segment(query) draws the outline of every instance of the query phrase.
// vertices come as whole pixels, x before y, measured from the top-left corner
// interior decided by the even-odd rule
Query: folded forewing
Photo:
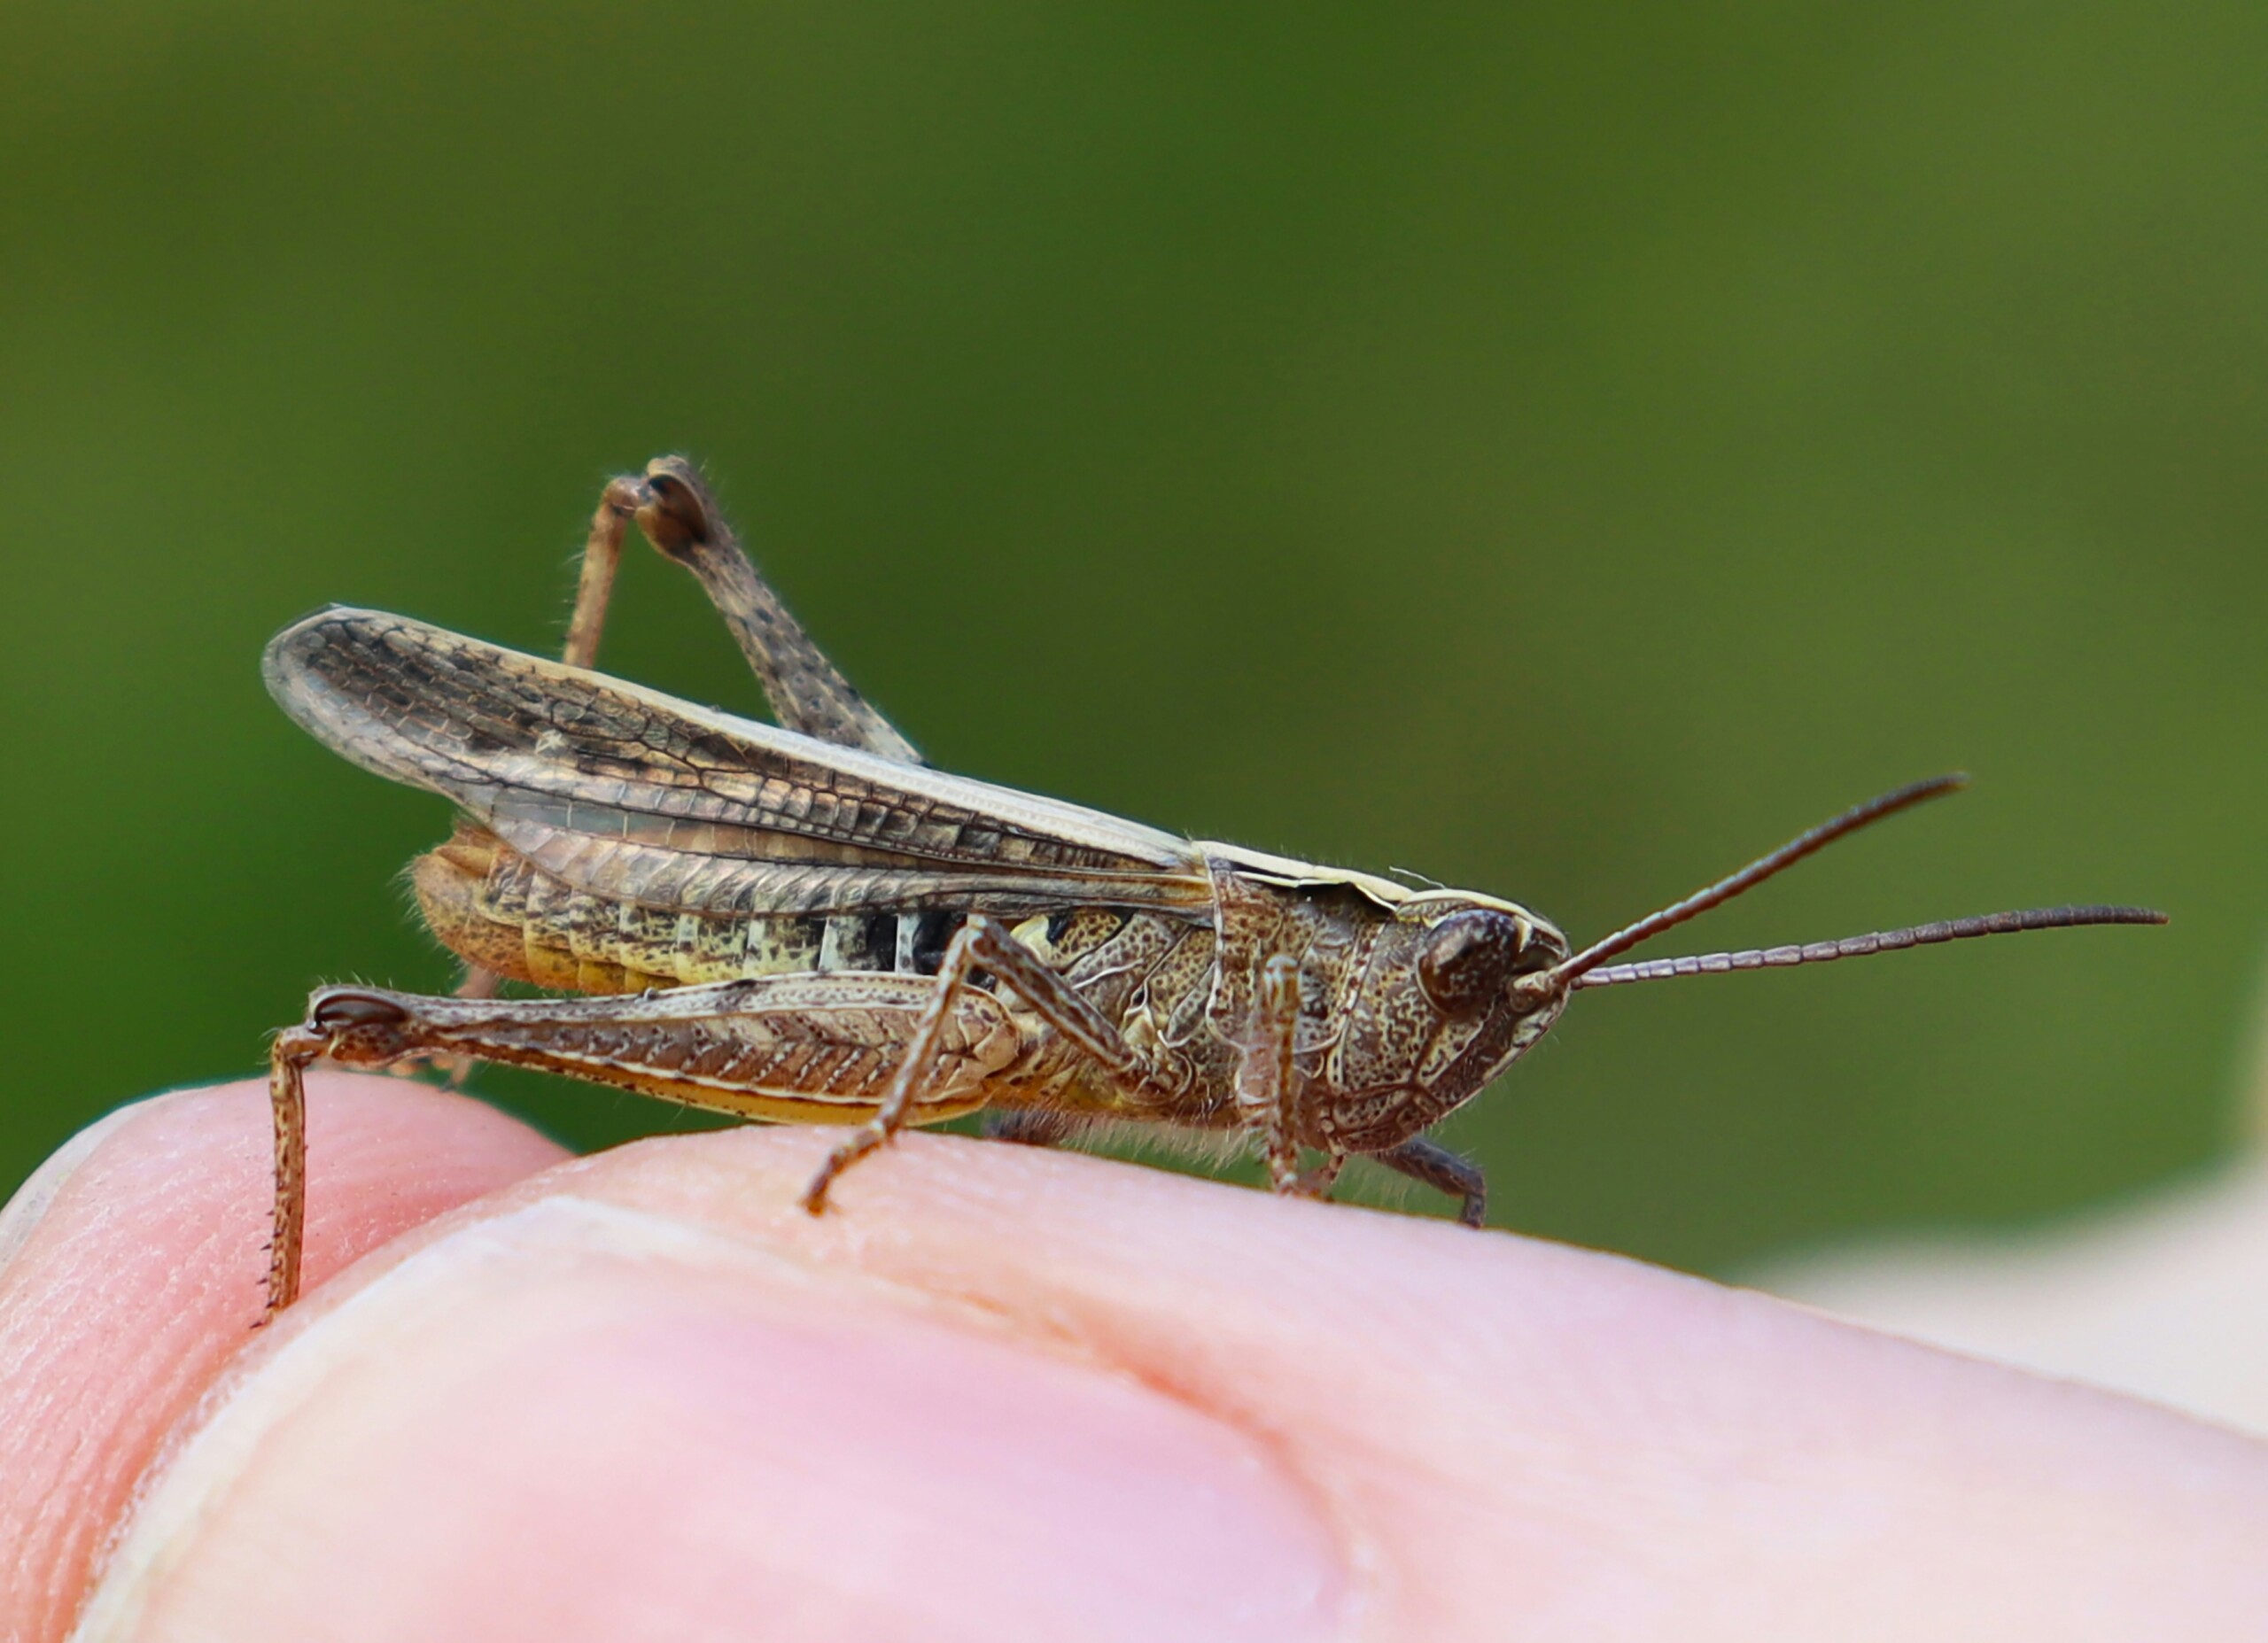
[[[947,906],[1004,912],[1094,903],[1201,912],[1209,896],[1202,858],[1187,841],[1107,814],[848,749],[387,613],[333,607],[288,628],[270,644],[262,664],[269,690],[291,717],[343,756],[373,772],[445,794],[538,865],[581,889],[682,911],[796,913]]]

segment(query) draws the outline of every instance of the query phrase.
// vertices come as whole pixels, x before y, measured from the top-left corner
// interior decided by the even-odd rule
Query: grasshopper
[[[290,717],[364,770],[448,797],[461,813],[453,836],[411,867],[424,921],[470,967],[456,997],[428,997],[360,986],[325,986],[271,1049],[276,1196],[268,1316],[296,1298],[305,1205],[304,1068],[319,1057],[359,1068],[439,1058],[525,1065],[750,1119],[854,1125],[802,1196],[817,1214],[843,1172],[905,1127],[991,1108],[998,1135],[1046,1143],[1114,1120],[1256,1140],[1275,1191],[1326,1197],[1349,1157],[1365,1157],[1459,1198],[1464,1224],[1483,1223],[1483,1174],[1424,1132],[1489,1084],[1552,1027],[1574,990],[1700,973],[1809,964],[2007,932],[2165,920],[2144,908],[2065,906],[1963,918],[1798,946],[1611,965],[1606,960],[1739,894],[1859,827],[1961,786],[1958,775],[1917,783],[1852,809],[1751,864],[1579,950],[1555,925],[1517,903],[1184,839],[1089,809],[933,770],[824,656],[751,565],[692,464],[669,456],[607,484],[593,521],[563,660],[555,663],[398,616],[334,606],[284,630],[264,654],[265,681]],[[631,525],[699,580],[750,663],[781,724],[771,726],[683,701],[592,670],[622,544]],[[579,996],[494,997],[498,977]]]

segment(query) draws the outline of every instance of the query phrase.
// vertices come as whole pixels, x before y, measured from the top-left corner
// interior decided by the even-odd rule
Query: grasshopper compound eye
[[[1426,996],[1436,1007],[1453,1019],[1469,1017],[1498,1000],[1523,951],[1521,922],[1508,914],[1478,909],[1455,914],[1434,926],[1418,961],[1418,976]]]

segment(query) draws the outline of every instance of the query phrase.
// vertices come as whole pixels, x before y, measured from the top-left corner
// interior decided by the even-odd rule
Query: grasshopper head
[[[1729,875],[1597,941],[1573,956],[1559,932],[1515,905],[1446,890],[1411,896],[1398,906],[1394,939],[1379,941],[1340,1048],[1342,1065],[1371,1075],[1364,1083],[1341,1085],[1360,1091],[1339,1132],[1355,1151],[1377,1151],[1406,1138],[1480,1090],[1550,1027],[1574,989],[1708,973],[1821,963],[1985,935],[2093,925],[2163,924],[2167,916],[2148,908],[2107,904],[2040,908],[1963,918],[1806,944],[1608,965],[1605,961],[1739,895],[1833,841],[1887,816],[1959,788],[1967,779],[1957,775],[1921,781],[1854,807]]]
[[[1335,1076],[1351,1098],[1338,1112],[1340,1143],[1360,1150],[1391,1144],[1431,1123],[1478,1092],[1549,1029],[1566,1000],[1564,987],[1538,987],[1568,956],[1566,939],[1553,926],[1514,904],[1461,893],[1434,892],[1410,898],[1379,932],[1338,1035]]]

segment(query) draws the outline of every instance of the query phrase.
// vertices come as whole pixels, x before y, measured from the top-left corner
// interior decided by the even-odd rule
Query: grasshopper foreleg
[[[1301,1190],[1299,1132],[1295,1110],[1300,1089],[1295,1059],[1295,1038],[1299,1015],[1299,966],[1295,960],[1281,953],[1270,957],[1262,966],[1256,994],[1251,1039],[1245,1050],[1239,1072],[1239,1104],[1261,1128],[1271,1187],[1279,1195]]]
[[[1421,1134],[1409,1138],[1387,1151],[1371,1155],[1380,1163],[1425,1185],[1461,1199],[1460,1222],[1475,1229],[1484,1225],[1487,1198],[1485,1175],[1478,1166]]]
[[[1018,998],[1098,1066],[1122,1083],[1138,1085],[1145,1081],[1146,1066],[1105,1016],[992,918],[974,914],[953,937],[941,960],[935,987],[882,1103],[871,1119],[835,1148],[806,1190],[801,1202],[810,1213],[822,1213],[831,1185],[851,1164],[889,1142],[934,1077],[944,1027],[972,976],[980,970],[992,975],[1000,989]]]

